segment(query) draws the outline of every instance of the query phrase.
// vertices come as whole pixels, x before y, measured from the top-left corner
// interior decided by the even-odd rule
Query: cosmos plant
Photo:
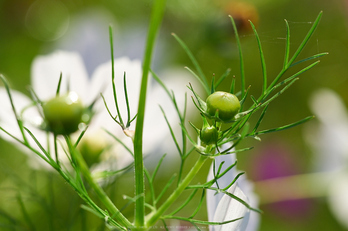
[[[256,97],[249,94],[250,89],[245,86],[245,76],[242,49],[234,20],[230,17],[235,34],[239,53],[240,67],[240,87],[236,86],[235,79],[230,77],[230,68],[218,78],[208,81],[197,61],[185,43],[177,35],[173,35],[192,61],[194,69],[187,68],[201,86],[197,86],[187,83],[192,96],[192,102],[185,97],[184,102],[180,101],[172,86],[167,85],[151,68],[152,55],[156,37],[164,12],[165,0],[154,0],[144,57],[142,65],[139,93],[128,90],[135,82],[127,81],[129,73],[124,73],[122,95],[116,88],[121,85],[115,79],[115,60],[113,56],[112,30],[110,26],[111,59],[110,92],[111,96],[104,93],[100,96],[104,106],[102,113],[96,105],[97,99],[89,101],[88,105],[83,104],[78,94],[69,88],[69,81],[61,74],[51,98],[43,100],[35,91],[31,91],[32,100],[27,107],[34,107],[42,119],[36,128],[44,132],[50,141],[45,145],[26,124],[21,111],[17,110],[15,97],[4,76],[0,76],[5,86],[1,94],[6,95],[11,109],[11,115],[15,117],[17,133],[2,125],[0,129],[11,138],[45,161],[53,169],[74,189],[84,202],[83,208],[101,218],[111,230],[148,230],[162,222],[163,229],[169,230],[168,221],[173,220],[187,221],[198,230],[203,226],[209,226],[211,230],[246,230],[250,213],[262,212],[249,202],[248,195],[243,192],[241,179],[244,173],[235,171],[236,161],[221,161],[220,158],[232,156],[252,148],[239,148],[239,144],[246,138],[253,138],[260,141],[260,135],[292,128],[313,118],[310,116],[299,121],[279,127],[263,130],[258,129],[267,111],[268,105],[286,91],[298,79],[299,75],[319,64],[318,58],[327,53],[320,53],[298,61],[299,56],[318,25],[322,14],[320,13],[300,45],[290,56],[290,29],[286,20],[286,37],[284,63],[278,75],[271,79],[267,73],[266,64],[260,40],[254,25],[250,23],[257,41],[261,63],[263,83],[260,96]],[[78,147],[99,112],[111,117],[112,121],[122,129],[132,146],[127,145],[123,138],[110,134],[132,157],[132,161],[125,167],[102,172],[97,176],[112,180],[114,174],[134,168],[134,195],[126,197],[134,207],[134,217],[126,217],[105,191],[91,170],[91,165]],[[150,73],[165,93],[175,110],[170,114],[162,104],[155,119],[164,118],[172,140],[180,158],[180,163],[177,174],[168,180],[162,191],[157,195],[155,190],[157,173],[165,157],[158,158],[157,164],[151,172],[144,165],[144,137],[149,135],[144,132],[145,112],[151,102],[146,100],[149,94],[148,87]],[[207,182],[200,184],[191,184],[196,174],[206,174],[200,170],[206,162],[213,164]],[[208,220],[195,219],[196,215],[201,209],[207,191],[208,204],[214,200],[216,205],[208,207],[210,215]],[[188,104],[195,106],[196,115],[202,118],[202,126],[187,122],[187,112]],[[196,197],[201,198],[189,217],[178,215],[183,209],[191,211],[187,206]],[[300,63],[311,63],[290,76],[287,71]],[[223,81],[231,81],[229,92],[218,90]],[[191,166],[187,167],[187,158],[195,155],[197,161]],[[188,197],[178,204],[174,203],[185,192],[189,192]],[[208,96],[205,100],[197,90],[202,86]],[[98,202],[91,198],[87,186],[95,192]],[[153,139],[161,140],[162,133],[153,132]],[[173,124],[172,114],[177,115],[180,124]],[[134,93],[138,95],[137,106],[133,104]],[[177,184],[172,193],[168,191],[176,180]],[[63,162],[59,160],[63,154],[69,161]],[[249,119],[256,116],[256,123],[251,123]],[[181,128],[179,134],[175,131],[175,127]],[[185,167],[190,169],[189,173],[184,172]],[[130,110],[137,107],[135,114]],[[161,198],[169,193],[167,198]]]

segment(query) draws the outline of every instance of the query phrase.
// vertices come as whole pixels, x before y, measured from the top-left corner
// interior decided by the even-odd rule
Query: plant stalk
[[[146,224],[146,227],[150,227],[154,225],[159,219],[161,216],[172,204],[181,194],[189,184],[199,171],[205,162],[209,157],[207,156],[200,155],[199,159],[197,161],[193,167],[187,175],[175,190],[168,198],[159,208],[148,220]]]
[[[134,141],[134,150],[135,184],[135,197],[137,198],[135,202],[135,222],[136,230],[141,230],[144,226],[145,221],[145,217],[144,178],[144,168],[142,147],[143,145],[143,130],[144,122],[145,106],[147,87],[148,79],[153,51],[155,41],[158,30],[162,21],[163,16],[165,8],[165,0],[155,0],[154,3],[151,15],[150,23],[144,57],[142,79],[140,92],[138,109]]]
[[[111,200],[106,194],[99,184],[97,184],[91,175],[88,167],[85,161],[80,152],[75,149],[71,149],[72,153],[73,154],[84,177],[88,183],[93,189],[97,195],[101,202],[102,202],[109,212],[111,217],[113,218],[123,226],[127,228],[130,228],[134,227],[132,223],[125,217],[123,215],[117,208]],[[69,147],[72,147],[71,143],[69,138],[66,138],[67,142],[69,142]]]

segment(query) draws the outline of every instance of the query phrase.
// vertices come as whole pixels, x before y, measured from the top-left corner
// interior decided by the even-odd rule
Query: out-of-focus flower
[[[89,79],[81,58],[77,53],[71,52],[58,51],[48,55],[40,56],[35,59],[32,66],[32,87],[40,100],[45,101],[55,96],[60,74],[62,72],[61,95],[69,90],[77,93],[81,99],[84,105],[90,105],[102,92],[106,102],[112,114],[116,116],[116,111],[113,96],[111,80],[111,61],[100,65]],[[173,125],[178,124],[178,119],[173,104],[161,86],[157,82],[153,82],[148,85],[147,107],[145,115],[144,138],[144,145],[143,149],[145,154],[171,149],[172,142],[169,130],[159,107],[160,104],[166,113],[168,121]],[[118,143],[109,135],[100,129],[106,129],[125,143],[131,150],[133,141],[124,135],[122,130],[113,120],[107,112],[103,100],[99,99],[92,108],[96,112],[81,143],[87,142],[88,146],[95,147],[101,137],[109,151],[100,158],[106,160],[100,165],[109,169],[121,168],[131,163],[132,157],[124,147]],[[124,121],[127,117],[123,78],[126,73],[128,97],[132,118],[136,113],[138,105],[140,85],[142,71],[140,61],[126,58],[115,59],[115,85],[118,98],[118,104]],[[24,110],[32,101],[20,92],[11,91],[17,113],[21,112],[25,127],[32,131],[42,145],[46,147],[47,137],[45,132],[36,128],[42,119],[35,107]],[[11,106],[5,89],[0,89],[1,100],[0,125],[5,129],[19,138],[21,137],[16,120],[11,110]],[[165,83],[175,93],[178,105],[184,105],[186,85],[188,81],[187,75],[180,72],[174,72],[175,78],[162,79]],[[44,166],[36,159],[29,159],[38,167]],[[64,162],[65,153],[63,151],[59,157]],[[134,122],[129,129],[134,130]],[[14,140],[8,136],[4,135],[10,141]],[[35,148],[35,143],[31,142]]]
[[[314,93],[311,99],[310,104],[311,109],[318,120],[319,124],[311,126],[308,126],[305,135],[307,140],[312,146],[315,153],[315,170],[320,171],[331,171],[343,167],[342,163],[347,163],[348,157],[348,114],[345,106],[342,100],[333,90],[323,89]]]
[[[69,27],[65,35],[54,43],[49,45],[46,49],[73,51],[79,53],[84,62],[88,74],[91,75],[99,65],[110,60],[110,47],[109,42],[108,25],[112,25],[115,42],[113,44],[123,44],[121,46],[117,46],[115,53],[115,57],[127,56],[131,59],[138,59],[141,57],[133,57],[128,54],[120,54],[119,51],[121,47],[123,50],[124,44],[117,40],[117,37],[124,33],[119,31],[119,27],[112,14],[108,9],[96,7],[84,9],[72,15],[71,18]],[[53,44],[54,48],[51,48]]]
[[[308,126],[305,135],[309,144],[312,146],[316,162],[315,168],[317,171],[326,172],[332,175],[331,180],[328,184],[328,201],[332,212],[339,222],[346,227],[348,227],[348,222],[347,218],[348,210],[348,201],[347,197],[348,193],[348,126],[348,115],[346,107],[343,101],[334,91],[327,89],[322,89],[314,93],[310,103],[311,108],[318,119],[319,124],[310,126]]]
[[[208,217],[209,221],[220,222],[236,219],[243,217],[242,219],[222,225],[209,226],[211,231],[230,231],[234,230],[243,231],[253,231],[258,229],[259,223],[259,214],[255,212],[251,212],[247,207],[238,201],[223,193],[216,194],[216,192],[212,190],[207,190],[207,197]],[[245,175],[243,175],[238,178],[237,183],[234,183],[227,191],[246,202],[253,208],[258,208],[258,197],[254,193],[252,183],[248,181]],[[222,162],[224,162],[220,171],[221,173],[235,162],[235,155],[231,154],[229,155],[223,155],[215,158],[215,170],[217,170]],[[219,188],[226,188],[237,175],[238,171],[234,167],[217,181]],[[213,162],[208,177],[208,181],[214,178],[213,167]],[[211,187],[217,187],[216,183]]]
[[[235,21],[238,31],[243,33],[244,32],[250,32],[252,29],[250,25],[250,21],[256,26],[258,25],[259,21],[259,17],[258,12],[256,8],[253,4],[240,1],[230,1],[226,6],[226,10],[225,8],[226,13],[227,13],[232,16]]]
[[[142,20],[135,19],[120,23],[109,9],[94,7],[81,10],[79,13],[72,15],[70,22],[69,28],[66,34],[54,44],[54,50],[61,50],[74,51],[79,53],[83,59],[88,73],[91,75],[96,68],[101,64],[109,60],[110,54],[110,50],[109,39],[108,28],[111,24],[113,32],[113,40],[115,45],[114,56],[119,57],[125,56],[133,60],[141,60],[144,55],[147,32],[147,23]],[[171,57],[168,57],[168,41],[159,36],[156,42],[156,48],[154,51],[152,69],[158,71],[164,62],[166,65]],[[52,43],[46,49],[52,49]],[[167,28],[161,28],[165,31]]]

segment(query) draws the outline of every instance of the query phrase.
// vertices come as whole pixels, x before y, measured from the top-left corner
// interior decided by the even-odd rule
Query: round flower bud
[[[216,127],[211,126],[203,128],[200,132],[200,139],[204,144],[208,144],[207,145],[216,143],[218,139],[218,132],[216,128]]]
[[[218,112],[218,118],[225,122],[230,121],[232,120],[239,111],[241,106],[239,101],[237,97],[234,95],[230,93],[218,91],[212,94],[208,97],[206,101],[207,107],[207,113],[211,116],[215,116],[217,110]]]
[[[89,134],[85,133],[83,137],[77,146],[77,148],[80,152],[84,158],[88,166],[89,167],[90,167],[95,164],[100,162],[102,159],[101,157],[103,153],[110,145],[106,140],[104,134],[100,134],[100,133],[101,132],[97,131],[95,133]]]
[[[78,96],[75,92],[70,92],[67,94],[62,95],[51,99],[43,104],[43,111],[44,115],[48,128],[48,130],[56,134],[68,135],[78,130],[78,127],[81,122],[84,111],[85,110]]]

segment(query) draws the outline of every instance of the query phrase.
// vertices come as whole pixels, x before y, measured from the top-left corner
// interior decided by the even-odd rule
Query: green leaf
[[[201,113],[205,114],[206,109],[207,111],[207,106],[205,101],[200,98],[193,89],[192,85],[190,84],[188,88],[191,90],[194,95],[194,96],[197,101],[197,104],[196,102],[193,98],[192,96],[192,98],[193,102],[197,108]]]
[[[20,209],[23,216],[26,222],[26,224],[31,228],[29,229],[35,231],[36,229],[25,207],[22,199],[20,195],[17,196],[17,201],[20,206]]]
[[[262,211],[258,209],[252,207],[245,201],[241,199],[233,194],[228,192],[228,191],[212,187],[211,187],[207,188],[207,189],[215,191],[218,193],[223,193],[228,196],[244,205],[245,207],[253,211],[260,213],[262,213]]]
[[[30,130],[24,127],[24,128],[29,134],[32,138],[39,148],[44,154],[47,158],[47,159],[40,153],[35,153],[39,156],[45,161],[49,164],[52,165],[51,162],[54,160],[51,157],[43,147],[41,144],[33,134]]]
[[[190,195],[177,209],[170,213],[170,216],[172,216],[177,213],[185,207],[193,198],[198,190],[197,187]]]
[[[133,167],[134,169],[134,163],[132,163],[127,166],[121,169],[113,171],[105,171],[97,172],[93,173],[93,178],[96,179],[100,179],[107,178],[111,176],[114,176],[118,174],[127,172],[131,170]]]
[[[162,107],[160,105],[160,108],[164,117],[166,122],[171,134],[173,140],[178,151],[181,157],[183,155],[182,151],[177,141],[176,137],[172,128],[170,124],[164,111]]]
[[[252,134],[256,134],[255,133],[257,130],[263,119],[266,112],[268,108],[268,105],[266,105],[263,110],[253,130]]]
[[[259,36],[253,23],[249,20],[250,23],[256,37],[258,45],[260,55],[261,63],[263,78],[263,82],[262,95],[265,94],[267,87],[267,73],[265,60],[261,43]]]
[[[310,29],[302,42],[296,51],[293,56],[290,60],[287,65],[288,66],[292,65],[292,64],[302,51],[309,40],[313,34],[318,25],[323,13],[322,10],[317,17],[315,21]]]
[[[105,107],[107,110],[107,111],[112,119],[119,125],[120,125],[122,129],[125,129],[124,125],[119,121],[117,120],[117,116],[114,117],[109,109],[109,107],[108,107],[105,99],[103,95],[101,94],[100,94],[103,100]]]
[[[187,46],[176,34],[172,33],[172,35],[178,42],[184,50],[190,59],[194,66],[198,72],[200,76],[200,77],[197,78],[202,80],[202,82],[200,81],[202,84],[208,95],[209,93],[209,87],[207,79],[202,70],[200,66],[192,53]]]
[[[210,94],[213,94],[214,93],[216,88],[214,83],[215,81],[215,75],[213,75],[211,83],[211,90]]]
[[[167,154],[164,154],[159,161],[152,175],[151,181],[153,182],[159,169],[159,168],[161,165],[166,155]]]
[[[281,131],[297,126],[306,122],[314,118],[314,116],[309,116],[301,120],[294,123],[293,123],[283,126],[276,128],[260,131],[255,133],[254,135],[259,135],[273,132],[277,132]]]
[[[119,121],[118,124],[120,124],[123,129],[125,126],[123,122],[122,118],[118,105],[117,95],[115,83],[115,75],[114,58],[114,54],[113,39],[113,35],[112,28],[113,27],[109,26],[109,35],[110,43],[111,55],[111,59],[112,67],[111,65],[112,71],[112,81],[113,93],[115,105],[118,117],[119,117]]]
[[[238,173],[230,184],[223,189],[224,190],[228,190],[239,178],[241,176],[245,174],[245,172],[240,172],[242,173]]]
[[[246,148],[240,149],[236,149],[233,151],[224,152],[222,155],[236,154],[237,153],[248,151],[254,148],[255,147],[248,147]],[[217,157],[215,156],[219,156],[222,154],[217,154],[213,156]]]
[[[126,128],[128,128],[129,127],[131,122],[130,113],[130,108],[129,103],[127,89],[126,78],[126,74],[124,71],[124,91],[126,103],[127,113],[127,119]]]
[[[286,91],[292,84],[298,80],[298,78],[295,78],[293,79],[281,90],[274,95],[269,99],[266,101],[261,104],[263,105],[267,105],[272,101],[278,97]],[[285,82],[281,84],[281,85],[285,83]]]
[[[133,156],[134,156],[134,154],[132,150],[121,140],[115,136],[115,135],[108,131],[109,130],[104,129],[104,131],[105,131],[111,136],[126,149],[128,152],[129,153]]]
[[[26,136],[24,132],[24,129],[23,122],[17,113],[16,108],[15,108],[11,92],[10,93],[10,88],[8,83],[5,77],[1,74],[0,73],[0,78],[4,84],[6,90],[10,101],[11,107],[16,119],[17,123],[18,126],[21,132],[23,140],[25,144],[29,144],[28,143]]]
[[[328,52],[323,52],[325,53],[320,53],[309,57],[301,60],[297,62],[292,64],[290,67],[292,67],[303,62],[309,61],[310,60],[317,59],[328,54]]]
[[[164,186],[162,190],[158,196],[155,201],[155,204],[157,204],[157,202],[161,199],[164,194],[168,189],[171,185],[175,179],[176,178],[176,174],[174,174],[168,181],[166,185]]]
[[[284,60],[283,69],[286,69],[288,65],[290,52],[290,29],[289,24],[287,20],[285,20],[286,26],[286,38],[285,51]]]
[[[226,79],[226,77],[228,77],[231,71],[231,70],[229,67],[223,74],[216,82],[215,84],[215,88],[216,88],[221,84],[224,79]]]
[[[222,222],[212,222],[199,220],[186,218],[185,217],[169,216],[165,216],[164,219],[173,219],[187,221],[194,224],[211,225],[221,225],[226,224],[237,221],[241,219],[243,219],[243,217],[235,219]]]
[[[318,25],[322,15],[322,13],[321,11],[310,29],[302,42],[290,60],[285,64],[280,72],[270,85],[268,86],[267,91],[267,92],[275,86],[279,80],[284,74],[291,66],[295,60],[297,58],[304,48],[313,34]],[[290,45],[290,41],[289,43],[290,37],[288,24],[286,21],[287,25],[286,49],[284,62],[286,62],[288,58],[287,57],[289,53]]]
[[[201,77],[200,77],[193,71],[189,68],[187,67],[184,68],[186,69],[200,82],[208,95],[210,94],[211,90],[209,88],[208,84],[207,84],[203,81]]]
[[[56,92],[56,96],[59,96],[61,84],[62,78],[62,73],[61,71],[58,83]]]
[[[199,203],[196,208],[194,212],[189,216],[190,219],[194,217],[199,211],[203,203],[205,194],[205,190],[202,190],[201,198],[200,199]]]
[[[231,20],[237,43],[237,45],[239,52],[240,71],[241,77],[241,88],[242,98],[244,97],[245,91],[245,78],[244,63],[242,51],[242,49],[239,37],[237,28],[234,20],[232,16],[229,16]]]
[[[235,94],[236,96],[238,95],[234,93],[235,91],[235,76],[233,76],[232,79],[230,88],[229,92],[232,94]]]

